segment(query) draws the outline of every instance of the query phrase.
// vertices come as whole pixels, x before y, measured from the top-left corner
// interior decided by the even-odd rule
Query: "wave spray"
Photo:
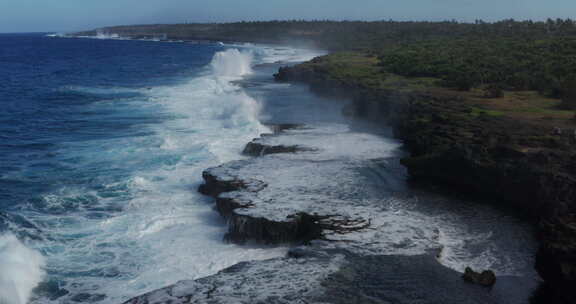
[[[41,282],[44,276],[43,268],[45,263],[42,255],[38,252],[28,248],[16,238],[12,233],[0,235],[0,304],[26,304],[30,298],[32,290]]]

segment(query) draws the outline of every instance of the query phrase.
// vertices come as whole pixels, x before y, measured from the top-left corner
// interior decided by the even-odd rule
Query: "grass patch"
[[[573,119],[575,111],[559,109],[560,100],[552,98],[545,97],[534,91],[505,91],[503,97],[486,99],[478,97],[476,93],[463,93],[467,96],[466,100],[474,105],[478,109],[497,116],[505,116],[517,119],[526,120],[539,124],[561,127],[575,127]]]
[[[374,89],[391,89],[401,91],[410,91],[423,90],[434,86],[439,79],[422,77],[416,78],[410,78],[390,73],[385,72],[379,64],[378,58],[374,54],[359,52],[340,52],[317,58],[301,65],[302,68],[311,69],[321,72],[330,78],[359,87]]]
[[[478,87],[468,91],[461,91],[441,86],[440,79],[432,77],[407,77],[387,72],[379,64],[379,59],[373,54],[366,52],[340,52],[317,58],[301,65],[301,66],[319,73],[328,78],[353,87],[380,90],[391,90],[399,92],[427,92],[441,96],[459,96],[463,102],[471,106],[472,111],[466,115],[470,117],[490,116],[495,117],[508,117],[543,125],[558,127],[576,127],[574,119],[574,111],[559,109],[560,100],[542,96],[536,91],[504,91],[503,97],[493,98],[484,98],[486,91]]]
[[[486,109],[476,107],[472,107],[472,112],[469,114],[475,117],[485,115],[489,116],[493,116],[498,117],[496,116],[501,116],[505,115],[505,113],[501,111]]]

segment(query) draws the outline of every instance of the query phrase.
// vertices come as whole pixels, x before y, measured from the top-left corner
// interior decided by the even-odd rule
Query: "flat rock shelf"
[[[228,221],[230,229],[225,239],[240,243],[253,240],[269,244],[292,242],[308,242],[315,239],[356,241],[366,251],[374,244],[384,241],[385,237],[377,237],[378,242],[370,238],[363,244],[360,235],[381,236],[382,218],[378,208],[370,203],[381,193],[378,189],[360,188],[350,189],[346,184],[370,183],[368,176],[360,174],[356,169],[363,162],[371,162],[383,167],[389,162],[384,158],[370,160],[369,155],[392,156],[398,148],[397,144],[376,136],[340,130],[341,126],[329,126],[291,129],[273,136],[266,136],[252,141],[248,147],[257,143],[264,151],[279,147],[299,147],[292,149],[286,149],[283,153],[263,154],[259,157],[227,163],[207,170],[202,174],[206,183],[199,188],[201,192],[215,197],[217,209]],[[347,147],[355,147],[354,151],[348,151]],[[432,234],[423,237],[434,238]]]
[[[229,229],[225,239],[237,243],[257,242],[268,244],[291,243],[292,247],[285,258],[241,263],[212,276],[192,281],[186,281],[128,300],[127,304],[180,303],[522,303],[523,292],[514,291],[510,286],[535,284],[531,278],[501,273],[495,286],[487,288],[467,283],[461,279],[461,273],[442,265],[443,254],[454,251],[453,245],[442,239],[449,238],[447,228],[435,224],[430,215],[418,213],[402,206],[415,204],[418,200],[397,177],[405,174],[399,163],[400,144],[386,137],[352,130],[345,124],[324,124],[273,128],[274,132],[252,141],[247,147],[256,143],[264,150],[274,147],[299,147],[273,153],[247,153],[254,156],[205,170],[203,177],[205,182],[198,191],[215,198],[216,209],[227,221]]]

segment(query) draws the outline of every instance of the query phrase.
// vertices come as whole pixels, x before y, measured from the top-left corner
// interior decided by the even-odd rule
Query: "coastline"
[[[235,246],[221,242],[226,226],[224,222],[207,202],[208,198],[192,190],[201,183],[201,173],[205,168],[241,158],[240,153],[246,142],[268,130],[258,122],[258,102],[245,94],[245,90],[237,84],[254,64],[259,64],[268,57],[272,59],[299,55],[286,48],[265,48],[261,54],[257,49],[251,59],[246,52],[232,48],[160,43],[143,43],[128,41],[83,41],[75,40],[49,41],[54,44],[71,45],[80,44],[117,45],[128,48],[133,46],[136,51],[142,46],[166,49],[192,57],[206,50],[198,69],[192,66],[195,60],[177,60],[187,71],[172,84],[156,86],[156,77],[141,89],[135,89],[143,95],[135,98],[137,105],[134,112],[149,105],[142,100],[159,107],[153,114],[164,111],[172,113],[165,124],[145,125],[154,131],[149,133],[155,140],[136,140],[152,144],[143,156],[130,149],[130,165],[134,161],[134,169],[121,181],[127,183],[128,190],[146,188],[135,201],[130,201],[126,209],[118,210],[100,226],[118,228],[121,224],[127,227],[110,233],[118,246],[122,246],[131,254],[122,254],[128,263],[121,261],[116,265],[114,277],[93,275],[68,278],[53,270],[61,261],[74,271],[92,262],[90,253],[101,254],[100,249],[87,253],[78,250],[78,263],[82,263],[81,267],[63,257],[46,252],[48,276],[33,293],[32,303],[44,303],[46,298],[61,297],[56,301],[87,301],[88,297],[107,303],[121,302],[131,297],[181,280],[207,276],[242,261],[264,259],[285,255],[286,248],[282,246]],[[95,95],[100,93],[110,99],[116,89],[108,90],[106,86],[93,88],[89,85],[81,89]],[[132,109],[111,102],[103,104],[118,112],[127,111],[131,119]],[[149,159],[158,163],[159,171],[149,170],[148,163],[140,165]],[[89,222],[79,221],[83,228],[92,228],[91,224],[99,225],[99,219]],[[53,243],[38,241],[30,245],[43,249]],[[82,284],[90,280],[89,291],[84,293]],[[122,153],[125,145],[113,145]],[[68,281],[78,289],[67,288]],[[163,158],[167,154],[181,156],[177,157]],[[125,247],[125,242],[133,243],[133,247]],[[124,271],[128,265],[133,272]],[[165,174],[166,178],[153,178]],[[140,268],[132,265],[148,265]],[[63,282],[57,286],[52,282]],[[51,39],[38,36],[43,40]]]
[[[384,116],[395,124],[397,135],[404,140],[408,149],[413,151],[423,149],[423,155],[431,153],[425,149],[431,143],[419,141],[424,137],[430,135],[416,132],[423,130],[412,120],[414,113],[413,106],[417,105],[422,112],[433,112],[438,110],[433,104],[438,101],[445,102],[457,102],[459,98],[452,96],[423,95],[418,93],[397,91],[387,91],[375,92],[344,83],[317,81],[316,76],[323,75],[320,73],[315,75],[279,77],[285,80],[312,83],[312,89],[317,92],[332,95],[342,93],[344,88],[345,95],[354,98],[353,108],[349,110],[356,116],[371,116],[372,120]],[[221,214],[231,222],[228,240],[239,242],[254,240],[266,243],[301,242],[307,242],[321,237],[318,219],[307,214],[295,219],[290,225],[272,229],[274,237],[262,237],[263,233],[262,227],[271,228],[265,223],[257,223],[251,228],[246,229],[245,220],[231,217],[229,212],[234,209],[245,206],[232,204],[216,198],[217,207]],[[454,180],[449,177],[468,173],[471,167],[456,165],[460,171],[439,176],[429,172],[438,172],[438,167],[429,166],[433,163],[451,161],[452,154],[446,159],[441,158],[425,159],[423,163],[418,163],[419,159],[406,159],[402,162],[413,176],[423,179],[439,179],[448,184],[454,184]],[[211,194],[216,197],[224,191],[228,192],[243,189],[259,189],[261,185],[252,185],[244,183],[218,184],[208,171],[204,177],[210,190],[203,190],[203,194]],[[441,133],[433,134],[433,138],[443,138],[446,134]],[[454,103],[455,113],[464,110]],[[545,207],[535,206],[533,210],[546,211]],[[470,151],[455,151],[456,155],[465,154]],[[292,152],[278,147],[279,153]],[[446,118],[440,118],[439,123],[445,122]],[[265,149],[274,150],[274,146],[269,146]],[[410,107],[406,109],[405,104],[407,100]],[[293,147],[286,147],[290,150],[298,150]],[[487,185],[479,185],[479,189],[483,188]],[[506,150],[502,153],[515,153]],[[287,68],[283,73],[290,72]],[[470,186],[464,181],[463,185]],[[130,301],[126,303],[140,303]]]
[[[528,215],[534,220],[541,246],[537,255],[536,267],[547,283],[542,289],[541,296],[543,302],[551,299],[568,303],[573,295],[571,288],[575,282],[576,222],[574,207],[576,183],[571,171],[574,167],[572,156],[569,151],[573,144],[573,135],[570,128],[561,127],[556,129],[510,118],[500,117],[498,112],[463,104],[461,96],[443,91],[414,90],[411,86],[375,90],[363,80],[355,81],[340,81],[330,77],[330,71],[320,69],[311,71],[297,67],[279,70],[279,80],[309,83],[312,90],[322,94],[344,96],[354,99],[353,105],[345,110],[350,114],[378,121],[384,119],[393,126],[397,137],[403,140],[410,155],[402,160],[412,179],[452,189],[457,188],[459,192],[468,192],[505,202],[505,208],[514,208],[518,213]],[[239,206],[221,204],[224,213]],[[223,185],[230,190],[238,190],[246,185]],[[267,147],[266,149],[282,151],[282,147]],[[261,153],[263,148],[255,143],[257,153]],[[243,235],[237,240],[245,240],[250,237]],[[299,229],[290,226],[288,230]],[[286,237],[277,240],[287,241]]]
[[[385,295],[386,290],[414,285],[414,290],[407,291],[425,299],[431,299],[445,303],[500,303],[511,297],[509,287],[521,284],[530,286],[530,280],[522,282],[522,278],[500,274],[496,287],[491,290],[465,283],[461,278],[461,273],[442,265],[437,259],[441,248],[437,240],[442,234],[428,227],[422,227],[426,232],[423,240],[425,245],[415,252],[411,251],[414,244],[403,244],[396,239],[386,240],[396,235],[387,233],[385,226],[392,223],[390,217],[378,219],[379,212],[366,207],[354,207],[354,198],[335,202],[335,197],[327,197],[321,201],[334,201],[333,206],[309,202],[305,205],[291,205],[300,201],[298,196],[291,197],[294,187],[278,184],[281,179],[269,168],[290,168],[296,172],[314,172],[313,177],[333,176],[335,180],[304,192],[313,193],[342,181],[342,175],[354,170],[331,169],[329,165],[344,155],[348,159],[350,150],[338,151],[324,144],[342,131],[326,132],[299,120],[286,124],[278,124],[273,127],[274,134],[263,135],[247,144],[244,153],[253,156],[249,159],[225,164],[203,171],[205,183],[199,190],[215,198],[216,209],[229,223],[226,240],[236,243],[256,242],[269,244],[286,243],[312,245],[292,247],[286,257],[260,262],[246,262],[224,270],[215,275],[194,281],[186,281],[131,299],[125,303],[184,303],[192,301],[202,302],[227,303],[232,300],[247,299],[252,303],[270,303],[268,291],[273,290],[278,303],[315,302],[337,298],[335,303],[372,303],[368,298],[370,282],[379,281],[380,297],[391,297],[404,302],[403,294]],[[398,163],[396,153],[391,160],[383,152],[377,153],[365,144],[376,141],[377,137],[369,137],[348,146],[360,148],[358,161],[382,162],[385,167],[378,174],[402,175],[403,169],[394,165]],[[382,190],[382,179],[374,182],[374,192],[395,193],[403,190],[392,184],[390,190]],[[305,175],[292,172],[290,176],[298,176],[309,186],[297,186],[302,190],[311,185]],[[407,250],[408,255],[384,254],[387,247],[391,250]],[[387,278],[385,274],[392,272],[406,273],[403,278]],[[431,286],[426,273],[434,273],[438,282]],[[365,149],[380,160],[365,159],[366,153],[360,152]],[[358,243],[357,237],[368,232],[369,237]],[[313,160],[314,170],[307,168],[310,156]],[[381,275],[371,272],[371,268],[379,268]],[[278,289],[277,284],[294,287]],[[346,193],[346,188],[330,191]],[[227,289],[226,283],[235,286],[234,290]],[[332,111],[340,107],[332,103]],[[275,206],[266,205],[273,199]],[[454,294],[446,290],[459,290]],[[389,265],[399,265],[392,270]],[[282,194],[270,197],[271,193]],[[398,145],[391,147],[396,150]]]
[[[318,59],[298,66],[282,68],[275,76],[278,81],[301,82],[309,84],[312,90],[321,94],[332,95],[345,93],[354,100],[351,114],[391,124],[397,137],[402,140],[410,155],[401,160],[413,180],[421,181],[464,192],[468,192],[505,202],[505,207],[513,208],[520,214],[526,214],[534,219],[540,245],[537,255],[535,267],[545,281],[535,300],[545,302],[552,300],[568,304],[575,296],[573,288],[576,281],[576,209],[576,178],[570,169],[573,163],[571,150],[575,142],[570,129],[564,130],[544,125],[536,125],[517,119],[492,115],[488,111],[480,113],[457,92],[400,87],[396,89],[374,89],[353,77],[342,80],[330,70],[329,64]]]

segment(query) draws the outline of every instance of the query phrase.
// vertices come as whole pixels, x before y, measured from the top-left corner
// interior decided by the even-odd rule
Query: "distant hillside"
[[[196,24],[171,24],[137,25],[107,27],[75,34],[80,35],[95,35],[99,32],[106,34],[117,34],[124,37],[139,38],[161,37],[165,39],[176,40],[207,40],[228,42],[233,41],[264,43],[277,43],[315,47],[332,50],[380,49],[387,46],[401,42],[410,42],[440,38],[487,37],[502,37],[536,39],[563,36],[576,36],[576,23],[568,19],[549,20],[542,22],[506,20],[492,23],[487,23],[479,20],[474,23],[459,23],[454,21],[434,22],[408,22],[386,21],[371,22],[351,21],[279,21]]]

